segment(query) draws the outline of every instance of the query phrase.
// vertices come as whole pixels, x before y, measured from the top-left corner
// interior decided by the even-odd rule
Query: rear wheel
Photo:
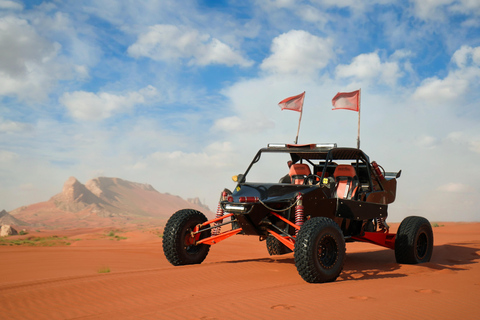
[[[431,225],[426,218],[414,216],[410,216],[403,220],[398,229],[395,240],[395,255],[397,263],[408,264],[415,264],[429,262],[432,256],[434,240],[433,239],[433,233]]]
[[[196,241],[211,236],[211,230],[207,230],[201,233],[197,240],[192,233],[196,226],[207,221],[207,219],[203,213],[192,209],[183,209],[173,214],[166,224],[163,236],[163,250],[167,259],[171,264],[176,266],[180,265],[199,264],[205,259],[210,249],[210,245],[203,244],[195,245]]]
[[[319,283],[335,281],[340,274],[343,268],[345,257],[345,243],[342,231],[334,221],[325,217],[315,217],[304,223],[297,236],[294,251],[294,258],[297,271],[304,280],[310,283]]]
[[[271,235],[268,235],[266,241],[267,250],[270,256],[271,255],[281,255],[286,254],[292,252],[292,250],[291,250],[278,240],[278,239]]]

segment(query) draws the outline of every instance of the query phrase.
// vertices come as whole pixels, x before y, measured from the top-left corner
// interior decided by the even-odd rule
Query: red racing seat
[[[355,196],[355,191],[356,193],[358,187],[359,181],[355,171],[354,167],[350,165],[338,165],[334,172],[334,176],[336,183],[334,194],[335,197],[343,199],[350,199]]]
[[[304,179],[311,173],[309,166],[306,164],[297,163],[299,164],[293,164],[290,168],[289,174],[291,179],[291,183],[294,184],[302,184],[304,183]]]

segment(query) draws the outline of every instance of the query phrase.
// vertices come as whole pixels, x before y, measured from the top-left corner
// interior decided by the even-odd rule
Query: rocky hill
[[[6,211],[5,210],[1,210],[3,211],[0,211],[0,225],[9,225],[22,226],[26,226],[29,224],[25,222],[15,218]]]
[[[62,191],[47,201],[26,206],[13,210],[9,215],[33,225],[54,228],[100,227],[113,226],[120,226],[136,224],[149,225],[163,224],[168,217],[176,211],[185,208],[191,208],[199,210],[208,216],[213,216],[212,212],[196,198],[189,202],[177,196],[161,193],[154,189],[151,185],[132,182],[116,178],[101,177],[89,180],[84,185],[74,177],[70,177],[64,184]]]

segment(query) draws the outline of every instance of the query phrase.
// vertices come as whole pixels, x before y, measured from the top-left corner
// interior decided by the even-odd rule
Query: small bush
[[[0,245],[7,246],[41,246],[45,247],[56,246],[61,246],[70,245],[71,243],[67,237],[59,237],[55,235],[50,237],[37,237],[31,236],[25,239],[15,239],[17,240],[10,239],[0,238]]]
[[[127,237],[125,237],[119,236],[115,234],[115,231],[119,231],[117,230],[111,230],[107,235],[107,236],[112,238],[112,240],[118,240],[116,241],[127,239]]]
[[[110,269],[108,266],[103,266],[105,267],[102,267],[98,269],[98,273],[110,273],[111,270]]]

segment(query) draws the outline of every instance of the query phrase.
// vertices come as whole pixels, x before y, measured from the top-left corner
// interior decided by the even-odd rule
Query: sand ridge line
[[[136,275],[153,274],[165,269],[166,268],[159,268],[157,269],[136,270],[130,271],[124,271],[111,273],[107,273],[75,276],[71,276],[38,280],[22,282],[13,283],[2,285],[0,285],[0,294],[5,293],[9,293],[17,291],[28,290],[36,289],[34,287],[52,287],[64,284],[73,284],[77,282],[85,282],[85,280],[91,279],[92,281],[96,281],[100,279],[110,278],[118,278],[128,276]]]

